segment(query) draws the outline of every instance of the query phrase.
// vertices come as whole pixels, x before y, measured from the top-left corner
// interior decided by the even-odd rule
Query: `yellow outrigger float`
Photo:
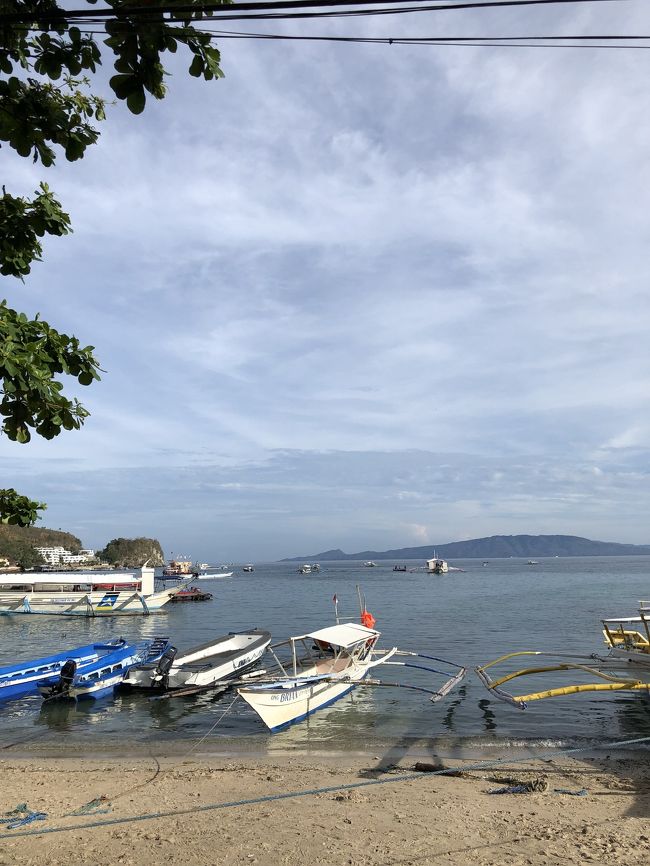
[[[476,674],[488,690],[497,698],[523,710],[532,701],[586,692],[634,691],[650,693],[650,602],[640,601],[638,616],[602,619],[604,640],[609,652],[603,656],[596,653],[586,656],[536,651],[519,651],[506,654],[484,665],[475,668]],[[500,687],[516,678],[554,672],[570,672],[582,672],[586,681],[514,696]],[[523,656],[534,656],[557,659],[556,663],[525,668],[513,671],[493,679],[487,670],[511,659]]]

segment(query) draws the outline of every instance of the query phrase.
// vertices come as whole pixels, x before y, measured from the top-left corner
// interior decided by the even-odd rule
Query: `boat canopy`
[[[602,620],[603,624],[609,625],[614,624],[639,623],[648,621],[648,617],[635,616],[637,617],[630,617],[610,618]]]
[[[299,640],[303,638],[307,638],[322,642],[345,649],[350,648],[360,643],[379,637],[380,632],[355,623],[347,623],[327,627],[305,635],[300,638],[295,638],[292,640]]]

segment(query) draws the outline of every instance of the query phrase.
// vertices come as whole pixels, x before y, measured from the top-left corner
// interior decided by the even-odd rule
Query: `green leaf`
[[[127,106],[133,114],[138,114],[142,113],[145,107],[146,99],[144,88],[140,86],[139,89],[132,92],[127,96],[126,101]]]

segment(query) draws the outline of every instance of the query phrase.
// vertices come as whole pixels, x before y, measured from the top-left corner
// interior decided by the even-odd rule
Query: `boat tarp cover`
[[[355,623],[348,623],[327,627],[305,635],[303,637],[328,643],[345,649],[379,636],[380,632]]]

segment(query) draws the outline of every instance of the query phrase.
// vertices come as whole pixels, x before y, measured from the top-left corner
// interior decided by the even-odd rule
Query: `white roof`
[[[355,623],[349,623],[330,626],[302,636],[303,637],[326,642],[342,648],[348,648],[371,638],[379,636],[380,632]]]
[[[58,585],[67,584],[131,584],[140,580],[140,576],[132,573],[100,572],[88,572],[84,573],[72,572],[48,573],[34,572],[26,573],[14,572],[12,573],[0,573],[0,584],[28,585],[33,584],[54,584]]]
[[[634,623],[638,623],[646,621],[649,621],[647,617],[643,617],[639,616],[631,617],[627,617],[613,618],[609,618],[601,621],[605,624],[615,624]]]

